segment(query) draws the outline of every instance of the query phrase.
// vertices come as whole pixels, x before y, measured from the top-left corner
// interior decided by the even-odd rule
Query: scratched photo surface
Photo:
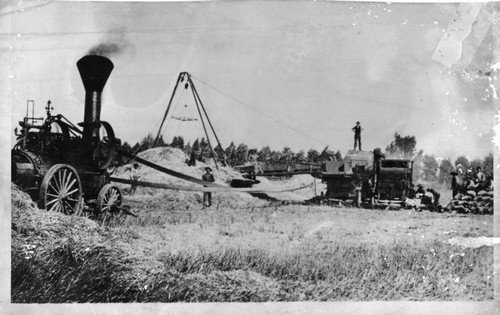
[[[499,50],[494,39],[499,7],[496,3],[424,4],[337,2],[191,2],[169,3],[101,2],[56,2],[42,1],[8,1],[0,6],[3,97],[10,108],[10,130],[4,130],[12,155],[10,258],[10,302],[15,303],[93,303],[399,301],[493,301],[494,295],[493,248],[500,242],[493,230],[493,161],[497,71],[500,67]]]

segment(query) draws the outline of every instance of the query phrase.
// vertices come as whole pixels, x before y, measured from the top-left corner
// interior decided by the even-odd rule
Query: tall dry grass
[[[228,208],[210,209],[174,207],[156,198],[146,199],[139,197],[135,199],[140,218],[123,218],[113,226],[104,226],[84,218],[41,211],[14,187],[12,197],[12,303],[114,302],[227,302],[373,300],[485,300],[493,298],[493,251],[491,247],[464,249],[438,241],[413,242],[407,241],[391,242],[384,245],[360,244],[331,240],[319,231],[308,238],[304,227],[299,224],[317,214],[311,209],[296,206],[281,208],[276,206],[235,209]],[[252,235],[260,235],[262,244],[251,247],[218,245],[204,246],[190,246],[186,243],[183,249],[174,251],[158,247],[170,244],[171,240],[163,240],[164,233],[175,236],[174,228],[193,234],[215,230],[215,243],[223,239],[240,240]],[[293,246],[269,245],[271,238],[276,236]],[[294,224],[288,223],[293,218]]]
[[[172,255],[165,255],[162,260],[165,265],[183,275],[202,278],[215,274],[242,271],[255,273],[264,279],[261,287],[273,288],[272,294],[266,297],[260,296],[257,300],[290,301],[315,300],[320,301],[345,300],[461,300],[492,299],[492,248],[487,248],[463,250],[463,255],[452,256],[454,249],[437,241],[428,247],[415,248],[409,245],[382,246],[373,248],[364,246],[355,247],[338,244],[323,252],[298,252],[285,254],[278,252],[268,252],[257,250],[246,250],[230,249],[223,251],[213,251],[183,252]],[[207,292],[210,286],[201,282],[196,286],[184,289],[183,299],[167,294],[154,295],[154,299],[161,301],[224,301],[223,295],[217,290]],[[250,301],[259,294],[240,297],[239,301]],[[235,288],[230,281],[222,289]],[[244,280],[239,284],[246,284]]]

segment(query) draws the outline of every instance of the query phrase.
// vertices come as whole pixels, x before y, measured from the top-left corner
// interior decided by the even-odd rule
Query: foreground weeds
[[[373,248],[336,245],[326,252],[269,253],[257,250],[238,250],[183,252],[162,257],[161,261],[163,268],[152,271],[134,273],[120,256],[102,249],[84,252],[78,251],[72,245],[55,248],[47,257],[33,257],[26,259],[21,252],[13,252],[12,263],[12,290],[13,302],[221,302],[237,301],[241,302],[284,301],[387,300],[484,300],[493,298],[492,280],[492,248],[470,249],[454,253],[452,247],[436,243],[431,245],[432,251],[427,248],[416,249],[407,245]]]
[[[134,280],[126,277],[128,269],[113,253],[104,249],[81,250],[78,246],[68,244],[54,249],[46,255],[42,256],[26,257],[22,251],[12,251],[12,303],[53,303],[76,302],[125,302],[139,300],[141,291],[131,286]]]
[[[493,247],[465,249],[436,240],[399,238],[385,244],[348,242],[344,238],[330,238],[339,220],[332,216],[320,217],[319,225],[314,219],[322,214],[306,207],[270,207],[245,209],[181,210],[166,212],[159,205],[141,208],[142,218],[127,218],[121,225],[105,226],[84,218],[41,211],[17,189],[13,189],[12,200],[11,301],[15,303],[116,302],[228,302],[378,300],[493,300]],[[417,229],[405,226],[405,231],[416,233]],[[374,220],[383,213],[368,213]],[[364,213],[349,212],[349,216],[360,215]],[[242,241],[248,238],[250,242],[244,246]]]
[[[159,301],[229,301],[223,292],[234,290],[243,294],[229,297],[241,301],[296,301],[309,300],[322,301],[345,300],[445,300],[492,299],[492,248],[471,249],[454,253],[452,248],[436,242],[427,248],[417,248],[407,245],[399,245],[384,247],[352,247],[340,245],[333,246],[329,251],[319,252],[272,253],[255,250],[250,251],[233,249],[215,252],[205,251],[164,256],[162,260],[166,268],[187,276],[190,280],[190,287],[184,287],[182,296],[174,295],[167,291],[160,290],[155,293],[153,299]],[[254,283],[234,272],[242,272],[259,275]],[[224,275],[217,281],[209,282],[215,275]]]

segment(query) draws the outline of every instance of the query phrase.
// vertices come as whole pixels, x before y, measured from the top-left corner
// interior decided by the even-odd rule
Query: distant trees
[[[400,135],[396,132],[394,135],[394,140],[390,144],[390,145],[386,147],[386,155],[391,156],[397,156],[409,159],[414,157],[416,150],[416,140],[415,136],[404,136],[404,137]]]
[[[132,148],[129,143],[125,141],[124,143],[123,141],[122,148],[129,152],[132,152]]]
[[[417,154],[414,156],[413,161],[414,161],[413,166],[413,181],[418,181],[423,175],[423,159],[424,153],[423,155],[423,150],[419,150]]]
[[[319,162],[319,155],[320,155],[318,151],[314,149],[310,149],[307,153],[307,160],[308,162],[313,163]]]
[[[402,136],[396,132],[393,140],[385,149],[386,157],[399,157],[413,160],[413,181],[439,182],[444,185],[449,185],[451,181],[450,171],[460,169],[464,172],[471,170],[475,171],[477,166],[481,166],[486,176],[493,176],[494,170],[492,153],[482,159],[477,158],[471,161],[465,156],[460,156],[453,162],[449,159],[442,159],[440,164],[434,155],[424,154],[423,150],[417,150],[415,136]],[[280,150],[274,150],[269,146],[265,146],[260,149],[254,148],[250,150],[247,144],[241,143],[236,146],[232,141],[225,149],[219,145],[214,148],[215,155],[229,165],[233,166],[245,164],[249,158],[249,153],[256,155],[258,161],[271,164],[284,163],[321,163],[325,161],[335,160],[339,161],[343,159],[341,152],[332,150],[327,146],[320,152],[316,149],[302,150],[295,152],[289,147],[285,147]],[[174,136],[171,143],[167,145],[161,136],[157,142],[157,146],[166,146],[182,149],[189,157],[193,151],[198,152],[200,161],[213,158],[212,151],[209,146],[208,142],[205,138],[195,139],[193,143],[186,144],[182,136]],[[135,154],[153,147],[154,136],[150,133],[133,146],[126,142],[121,146]]]
[[[232,141],[225,149],[218,144],[212,149],[220,161],[225,159],[225,163],[232,166],[245,164],[248,161],[250,152],[257,155],[257,160],[261,162],[272,164],[309,163],[320,163],[330,160],[342,160],[342,155],[340,150],[334,151],[327,146],[319,153],[316,149],[302,150],[295,152],[289,147],[285,147],[280,150],[274,150],[269,146],[263,146],[260,150],[255,148],[250,150],[247,144],[241,143],[236,146]],[[155,147],[166,146],[182,149],[189,157],[192,152],[198,152],[200,160],[205,160],[213,158],[212,152],[209,146],[208,141],[204,138],[196,138],[192,144],[189,141],[187,144],[182,136],[173,136],[171,144],[166,144],[161,136]],[[131,152],[138,153],[153,147],[154,139],[153,135],[150,133],[131,148]],[[127,142],[126,146],[131,147]]]
[[[465,170],[470,168],[470,163],[466,156],[460,156],[455,160],[455,164],[454,162],[456,168],[459,169]]]
[[[225,149],[225,155],[226,153],[227,162],[231,165],[235,165],[233,164],[235,160],[236,147],[234,144],[234,142],[231,142],[229,146]]]
[[[214,151],[218,158],[224,160],[224,157],[225,153],[223,148],[218,144],[214,149]]]
[[[484,158],[482,167],[484,172],[486,176],[493,178],[494,170],[494,160],[493,155],[491,152],[489,155]]]
[[[258,155],[258,159],[261,161],[266,163],[270,161],[272,152],[271,148],[269,146],[265,146],[257,153]]]
[[[449,159],[443,159],[440,164],[439,167],[439,171],[438,182],[441,184],[447,185],[448,186],[451,182],[451,174],[450,174],[453,169],[453,165]]]
[[[282,151],[282,154],[279,161],[281,163],[291,163],[292,161],[293,154],[292,150],[288,147],[284,147]]]
[[[142,151],[147,150],[153,147],[154,141],[155,140],[152,134],[153,133],[148,133],[148,135],[144,138],[132,148],[133,152],[137,153]],[[164,146],[163,137],[159,138],[158,145],[160,144],[160,140]]]
[[[335,158],[335,152],[332,151],[328,149],[329,147],[330,146],[326,146],[323,150],[319,155],[319,156],[318,160],[322,162],[325,161],[334,160]]]
[[[424,155],[422,161],[423,180],[428,181],[436,181],[437,179],[437,173],[439,165],[438,164],[434,156],[430,155]]]
[[[184,140],[182,136],[174,136],[174,137],[170,146],[175,148],[184,149]]]
[[[295,154],[293,158],[294,161],[298,163],[306,163],[307,161],[306,155],[304,150],[301,150]]]

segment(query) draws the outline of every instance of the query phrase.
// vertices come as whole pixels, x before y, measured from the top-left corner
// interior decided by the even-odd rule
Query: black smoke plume
[[[133,50],[134,46],[126,39],[126,35],[127,31],[125,27],[121,27],[110,31],[105,39],[100,43],[90,49],[87,53],[89,55],[99,55],[103,56],[108,57],[119,55],[129,50]]]

